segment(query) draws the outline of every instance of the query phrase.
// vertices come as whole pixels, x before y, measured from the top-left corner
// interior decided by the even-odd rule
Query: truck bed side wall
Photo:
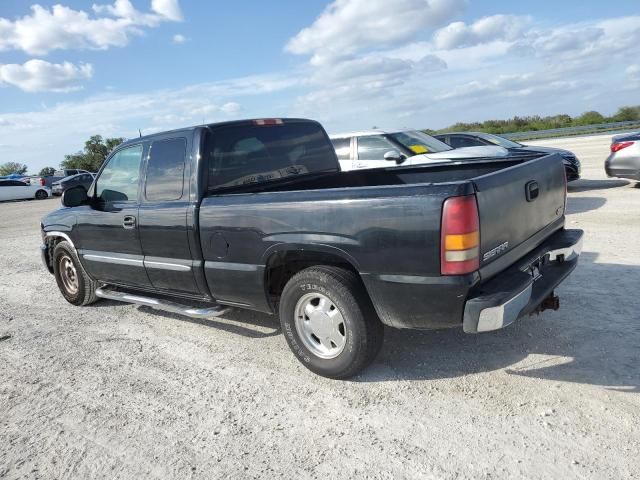
[[[437,290],[440,297],[437,301],[427,300],[440,271],[439,249],[440,241],[441,206],[446,197],[467,193],[468,183],[454,184],[376,187],[353,189],[335,189],[212,196],[204,199],[200,208],[200,237],[205,265],[206,279],[213,296],[221,302],[243,305],[266,312],[272,311],[264,286],[265,268],[272,255],[292,250],[321,252],[334,255],[350,263],[361,275],[379,314],[385,322],[391,324],[393,318],[407,318],[407,312],[397,312],[400,305],[422,305],[416,323],[436,312],[451,312],[454,316],[434,321],[448,327],[453,322],[459,323],[461,315],[434,303],[447,302],[440,285]],[[459,286],[452,285],[452,295],[457,295]],[[415,303],[416,296],[425,300]]]

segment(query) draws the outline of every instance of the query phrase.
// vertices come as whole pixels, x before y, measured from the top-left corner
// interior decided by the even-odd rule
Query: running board
[[[152,308],[195,318],[206,318],[217,317],[224,314],[228,309],[218,305],[205,308],[198,308],[158,298],[144,296],[111,289],[104,287],[100,287],[95,292],[96,296],[101,298],[146,306]]]

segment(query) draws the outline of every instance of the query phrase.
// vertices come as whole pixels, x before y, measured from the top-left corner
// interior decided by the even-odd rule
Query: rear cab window
[[[204,155],[208,163],[208,189],[218,189],[280,180],[285,178],[316,173],[339,171],[336,154],[330,141],[323,128],[315,122],[292,120],[275,120],[268,123],[261,121],[255,121],[216,127],[211,130],[206,143]]]
[[[183,138],[175,138],[173,139],[161,140],[153,141],[150,148],[145,187],[145,199],[151,201],[169,201],[182,199],[184,186],[185,158],[186,154],[186,140]]]

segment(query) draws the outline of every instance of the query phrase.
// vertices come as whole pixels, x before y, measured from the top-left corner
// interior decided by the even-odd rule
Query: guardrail
[[[627,121],[623,122],[617,122],[589,125],[543,130],[520,132],[501,134],[501,136],[517,141],[524,140],[529,140],[557,137],[594,134],[603,133],[610,133],[619,131],[634,130],[640,130],[640,121]]]

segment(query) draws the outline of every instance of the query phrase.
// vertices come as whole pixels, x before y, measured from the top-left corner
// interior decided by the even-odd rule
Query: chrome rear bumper
[[[579,230],[563,230],[557,233],[515,265],[480,286],[476,292],[465,302],[463,328],[466,333],[480,333],[504,328],[521,317],[535,311],[546,298],[552,295],[553,291],[576,267],[583,243],[583,232]]]

